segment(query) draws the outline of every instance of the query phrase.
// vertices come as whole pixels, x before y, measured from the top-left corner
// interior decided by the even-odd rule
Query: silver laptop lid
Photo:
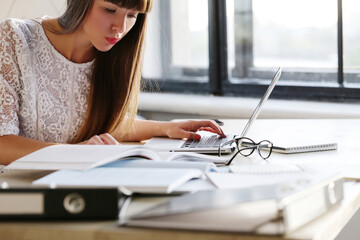
[[[282,69],[280,66],[276,73],[267,90],[261,99],[251,116],[241,134],[240,137],[244,137],[247,133],[249,129],[255,120],[258,116],[260,112],[263,105],[266,101],[270,95],[274,88],[281,75],[281,71]]]

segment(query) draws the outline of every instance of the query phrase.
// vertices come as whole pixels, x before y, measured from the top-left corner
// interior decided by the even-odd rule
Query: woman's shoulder
[[[8,37],[12,39],[13,40],[21,40],[28,41],[30,37],[30,36],[34,37],[34,34],[38,33],[41,26],[40,22],[39,22],[35,20],[25,20],[14,18],[9,18],[2,20],[0,23],[0,33],[1,39],[5,40]]]
[[[33,30],[33,28],[40,24],[38,21],[34,20],[26,19],[26,20],[14,18],[8,18],[1,21],[0,22],[0,29],[4,31],[4,30],[11,31],[20,31]]]

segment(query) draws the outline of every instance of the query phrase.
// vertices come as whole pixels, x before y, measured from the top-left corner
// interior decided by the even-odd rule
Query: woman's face
[[[117,5],[106,0],[95,0],[89,12],[87,17],[84,22],[83,29],[88,39],[95,48],[100,51],[104,52],[108,51],[129,32],[136,22],[136,19],[139,13],[139,11],[122,8],[118,5]]]

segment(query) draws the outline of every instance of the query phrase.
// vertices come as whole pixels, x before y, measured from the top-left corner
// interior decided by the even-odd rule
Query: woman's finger
[[[215,133],[217,133],[215,130],[209,127],[202,127],[197,131],[205,131]]]
[[[113,136],[108,133],[104,133],[106,134],[102,134],[99,136],[103,143],[103,144],[110,145],[119,145],[119,143]]]
[[[86,144],[91,145],[102,145],[104,144],[101,138],[97,135],[96,135],[92,137],[86,142]]]
[[[185,131],[184,132],[182,135],[183,135],[183,138],[192,139],[200,140],[201,139],[201,135],[193,132]]]
[[[194,127],[197,128],[192,130],[198,130],[202,128],[209,128],[214,130],[215,132],[213,133],[216,133],[223,137],[227,137],[226,136],[223,131],[219,125],[214,122],[216,121],[208,120],[202,120],[204,121],[199,121],[195,122]]]

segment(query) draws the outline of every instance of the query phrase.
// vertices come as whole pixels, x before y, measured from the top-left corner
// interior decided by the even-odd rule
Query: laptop
[[[236,134],[228,134],[226,138],[223,138],[215,134],[206,134],[202,136],[201,140],[189,139],[188,140],[180,139],[158,138],[160,137],[151,138],[144,146],[148,147],[157,149],[161,151],[180,152],[191,152],[213,154],[217,154],[221,144],[236,137],[244,137],[247,133],[254,122],[258,116],[264,104],[267,100],[274,88],[281,75],[281,67],[279,67],[268,88],[256,107],[243,130],[240,135]],[[234,146],[225,146],[220,149],[222,154],[231,153],[235,150]]]

